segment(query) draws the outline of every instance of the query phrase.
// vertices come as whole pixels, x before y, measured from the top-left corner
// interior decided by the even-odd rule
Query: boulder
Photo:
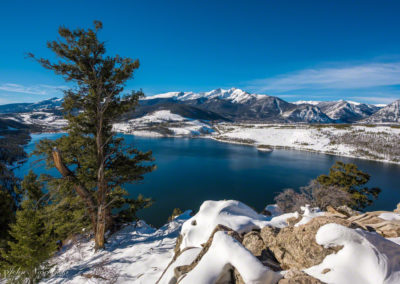
[[[264,242],[260,235],[260,232],[254,231],[252,231],[244,235],[243,241],[242,243],[244,247],[248,249],[251,253],[257,257],[261,256],[263,251],[265,248]]]
[[[276,259],[271,251],[266,246],[260,234],[260,231],[252,231],[246,234],[245,233],[243,240],[242,245],[247,249],[255,256],[266,266],[275,271],[281,270],[280,264]]]
[[[329,248],[325,248],[315,242],[315,236],[319,228],[324,225],[330,223],[335,223],[352,228],[356,228],[357,226],[349,221],[338,217],[319,216],[314,218],[306,224],[295,227],[290,226],[282,229],[267,226],[262,229],[260,235],[264,242],[265,248],[269,249],[280,264],[283,269],[289,269],[293,268],[300,269],[307,268],[321,263],[327,255],[334,253],[341,249],[341,247]]]
[[[295,269],[290,269],[284,276],[284,278],[279,281],[278,284],[324,284],[320,280],[313,277],[309,275],[302,271]]]

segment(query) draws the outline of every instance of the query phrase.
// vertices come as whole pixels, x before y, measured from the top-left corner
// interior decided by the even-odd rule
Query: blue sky
[[[142,88],[147,95],[171,91],[206,91],[217,88],[237,87],[249,92],[275,95],[289,101],[301,100],[330,100],[343,99],[373,103],[387,103],[400,98],[400,1],[320,1],[284,1],[195,0],[135,1],[98,1],[53,0],[25,1],[15,0],[1,2],[0,25],[0,104],[15,102],[32,102],[55,96],[61,96],[60,90],[67,87],[63,80],[24,56],[27,51],[39,56],[53,58],[51,53],[46,49],[46,41],[57,39],[57,29],[61,24],[70,27],[89,27],[95,19],[103,21],[104,28],[99,37],[107,42],[109,53],[140,59],[141,67],[126,88],[131,89]]]

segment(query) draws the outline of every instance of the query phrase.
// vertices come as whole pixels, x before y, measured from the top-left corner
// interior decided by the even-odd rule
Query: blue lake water
[[[158,169],[146,175],[144,180],[139,184],[127,185],[128,190],[134,197],[141,193],[147,197],[155,198],[155,204],[139,214],[141,218],[156,226],[164,224],[174,208],[178,207],[183,210],[190,209],[197,210],[204,200],[237,199],[260,211],[266,204],[273,203],[273,197],[284,188],[297,188],[306,184],[312,179],[323,173],[328,173],[330,167],[338,160],[355,163],[360,169],[367,172],[372,176],[368,186],[379,186],[383,190],[379,198],[370,209],[393,210],[400,201],[400,166],[392,164],[299,151],[291,150],[275,150],[270,153],[260,152],[252,147],[222,143],[208,139],[160,138],[147,138],[124,135],[127,144],[134,146],[143,151],[152,150]],[[49,172],[40,164],[31,163],[38,158],[32,157],[16,171],[17,176],[22,176],[31,168],[37,173]],[[32,151],[36,142],[43,138],[55,139],[62,134],[40,134],[32,136],[32,140],[25,148],[28,153]]]

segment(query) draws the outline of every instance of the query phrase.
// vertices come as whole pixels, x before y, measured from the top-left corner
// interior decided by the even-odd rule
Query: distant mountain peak
[[[364,120],[363,121],[363,122],[368,123],[400,123],[400,99],[382,108],[369,117]]]
[[[250,93],[238,88],[233,87],[228,89],[219,88],[205,92],[169,92],[143,98],[135,110],[122,118],[123,120],[140,117],[159,110],[168,110],[175,114],[194,119],[225,121],[276,123],[352,123],[356,122],[373,123],[395,123],[400,122],[400,99],[382,108],[375,105],[367,104],[344,100],[330,101],[314,101],[304,100],[290,103],[277,97],[259,94]],[[11,114],[17,115],[24,113],[36,115],[50,115],[61,118],[63,98],[55,97],[35,103],[28,103],[0,105],[0,116]]]
[[[219,88],[206,92],[169,92],[151,96],[145,97],[144,100],[161,99],[172,99],[180,101],[196,100],[201,98],[208,99],[222,99],[230,101],[234,103],[242,103],[252,99],[258,99],[263,97],[267,97],[267,95],[251,94],[238,88],[233,87],[229,89],[225,89]]]
[[[320,101],[304,100],[298,100],[300,101],[291,102],[294,104],[298,105],[302,104],[317,105],[322,102]]]

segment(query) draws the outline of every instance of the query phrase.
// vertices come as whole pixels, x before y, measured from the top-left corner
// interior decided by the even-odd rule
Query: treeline
[[[372,132],[361,130],[354,130],[350,132],[346,132],[345,134],[340,134],[330,135],[328,132],[327,134],[332,144],[342,145],[346,145],[351,146],[355,148],[354,154],[364,156],[370,157],[376,159],[383,159],[391,161],[400,162],[400,135],[395,133],[379,132]]]
[[[9,165],[22,160],[26,158],[26,154],[23,149],[23,146],[29,142],[30,138],[30,132],[31,130],[29,126],[23,124],[13,120],[4,118],[0,118],[0,162]]]

